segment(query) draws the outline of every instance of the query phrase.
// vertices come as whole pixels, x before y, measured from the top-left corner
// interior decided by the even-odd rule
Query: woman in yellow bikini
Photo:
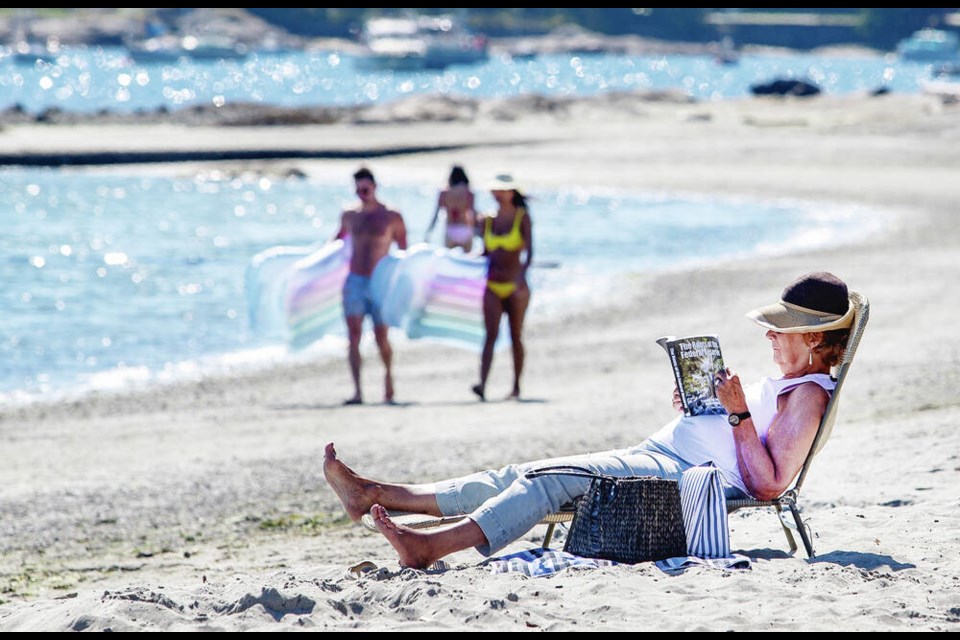
[[[485,400],[485,388],[492,362],[502,314],[507,313],[511,335],[514,369],[513,389],[508,398],[518,398],[520,394],[520,379],[524,363],[524,348],[522,340],[522,327],[530,296],[526,278],[526,273],[532,261],[532,226],[526,202],[518,185],[509,174],[501,174],[490,184],[490,190],[498,205],[496,216],[483,216],[478,219],[478,232],[482,230],[484,253],[488,258],[487,287],[484,293],[483,308],[486,333],[481,361],[480,382],[471,389],[481,400]]]

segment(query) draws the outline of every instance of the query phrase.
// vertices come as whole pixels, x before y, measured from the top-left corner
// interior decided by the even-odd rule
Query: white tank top
[[[737,459],[732,427],[727,421],[727,415],[707,415],[688,417],[681,415],[650,436],[650,441],[671,451],[684,460],[696,466],[712,460],[728,483],[749,494],[742,480]],[[831,394],[837,383],[826,374],[810,374],[799,378],[781,379],[764,378],[759,382],[745,387],[744,392],[748,408],[752,415],[753,424],[761,442],[765,445],[770,427],[777,412],[777,400],[780,395],[806,382],[816,383]]]

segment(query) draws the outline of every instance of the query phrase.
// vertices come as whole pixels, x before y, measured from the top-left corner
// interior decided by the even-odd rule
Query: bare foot
[[[485,392],[484,387],[480,384],[472,386],[471,390],[478,396],[481,401],[485,401]]]
[[[512,392],[505,397],[505,400],[519,400],[520,398],[520,393],[519,389],[514,389]]]
[[[393,522],[388,515],[387,510],[378,504],[374,504],[370,509],[370,513],[378,530],[383,534],[398,553],[401,566],[419,569],[423,569],[431,565],[437,558],[433,556],[430,543],[427,534],[406,527],[400,526]]]
[[[349,517],[354,521],[359,521],[362,516],[373,505],[374,499],[368,496],[370,490],[376,487],[376,483],[363,479],[338,459],[333,443],[329,443],[325,448],[323,467],[325,478],[338,497]]]
[[[359,405],[363,404],[362,398],[358,395],[346,400],[341,403],[345,406],[352,405]]]

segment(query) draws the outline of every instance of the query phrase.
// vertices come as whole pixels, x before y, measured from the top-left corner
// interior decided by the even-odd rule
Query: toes
[[[371,507],[371,514],[382,533],[391,533],[397,531],[397,526],[390,518],[387,510],[379,504],[376,504]]]

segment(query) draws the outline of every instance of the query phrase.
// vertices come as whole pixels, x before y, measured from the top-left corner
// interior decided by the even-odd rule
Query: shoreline
[[[397,364],[399,395],[418,395],[409,405],[343,408],[328,401],[349,395],[347,370],[315,363],[151,393],[117,405],[106,400],[0,417],[0,508],[11,515],[0,526],[0,629],[30,629],[414,629],[547,630],[655,628],[670,630],[770,628],[763,612],[773,606],[796,613],[773,622],[777,629],[957,630],[960,619],[951,595],[959,575],[955,481],[960,470],[956,355],[940,338],[958,307],[941,292],[960,273],[955,205],[960,199],[960,113],[920,97],[887,96],[807,101],[748,100],[736,104],[584,103],[563,114],[522,113],[512,122],[480,119],[469,126],[430,123],[325,128],[326,145],[351,136],[358,147],[415,138],[522,141],[511,145],[379,159],[376,172],[431,183],[455,160],[478,176],[512,168],[533,183],[851,202],[896,213],[887,233],[852,245],[662,273],[624,276],[622,295],[559,320],[530,323],[523,403],[475,403],[468,389],[478,367],[475,356],[444,348],[409,350]],[[755,560],[753,571],[724,575],[704,569],[669,578],[646,566],[563,572],[548,580],[492,575],[476,566],[481,557],[469,550],[450,557],[454,570],[440,574],[400,571],[385,540],[346,523],[317,463],[325,442],[334,441],[347,464],[392,480],[416,483],[537,456],[602,450],[636,443],[671,416],[669,367],[654,339],[664,333],[687,334],[707,327],[723,336],[725,360],[747,380],[770,373],[769,349],[742,312],[766,303],[800,272],[829,269],[872,299],[873,315],[845,389],[835,434],[813,467],[801,504],[814,529],[818,560],[789,557],[775,517],[761,512],[730,518],[732,546]],[[339,180],[355,166],[349,161],[308,161],[299,165],[309,176]],[[495,357],[490,395],[508,391],[509,358]],[[347,575],[346,567],[370,559],[383,570],[359,581]],[[364,369],[364,387],[377,398],[380,370],[375,361]],[[57,144],[58,131],[38,131],[34,145]],[[543,532],[535,528],[515,548],[530,547]]]
[[[248,345],[226,352],[205,354],[193,359],[170,361],[160,369],[138,364],[103,369],[86,374],[86,380],[59,385],[48,391],[19,389],[0,391],[0,417],[22,414],[24,410],[54,410],[57,405],[65,404],[71,406],[126,403],[139,405],[143,397],[164,389],[174,392],[196,385],[227,384],[231,378],[245,376],[273,376],[287,367],[296,368],[308,363],[341,364],[346,347],[345,336],[338,333],[329,337],[325,344],[314,344],[303,350],[293,350],[283,341]],[[600,270],[586,274],[591,280],[590,300],[578,299],[573,284],[564,289],[549,288],[541,292],[537,287],[528,323],[556,323],[578,313],[578,309],[602,303],[602,298],[617,294],[617,282],[623,278],[656,277],[661,274],[691,272],[715,266],[732,265],[756,259],[769,259],[838,248],[880,238],[893,233],[889,226],[896,217],[895,213],[879,211],[888,222],[871,224],[866,212],[857,212],[858,236],[846,239],[823,238],[807,241],[799,230],[787,240],[762,242],[747,256],[729,252],[716,256],[686,258],[678,262],[646,267],[634,266]],[[618,189],[578,186],[576,188],[601,198],[652,197],[690,201],[692,207],[699,199],[706,203],[787,206],[805,211],[804,216],[817,206],[838,212],[846,212],[853,205],[838,202],[789,200],[773,203],[730,194],[712,196],[708,194],[641,193]],[[409,340],[395,327],[391,334],[393,344],[401,353],[411,349],[430,349],[444,343],[433,340]],[[369,337],[363,341],[364,358],[376,357]],[[169,167],[158,171],[173,178]],[[143,174],[143,169],[127,175]],[[101,171],[102,167],[85,171]]]
[[[0,108],[0,132],[4,127],[60,125],[110,126],[125,125],[172,125],[241,127],[279,127],[342,124],[383,124],[424,120],[469,122],[490,110],[510,112],[523,107],[525,102],[536,101],[545,110],[563,109],[574,103],[607,96],[613,101],[625,99],[651,100],[664,99],[692,102],[714,100],[709,96],[695,97],[695,93],[677,80],[676,84],[659,88],[633,88],[629,85],[607,92],[584,95],[575,89],[571,92],[525,93],[502,98],[461,94],[456,89],[394,96],[372,104],[359,100],[353,104],[333,104],[321,102],[292,105],[266,103],[255,97],[208,100],[125,108],[119,103],[84,110],[67,108],[54,104],[28,109],[19,101]],[[715,54],[717,43],[676,43],[633,36],[602,36],[586,32],[587,42],[596,42],[596,50],[578,48],[576,37],[544,36],[547,44],[535,45],[539,54],[554,53],[573,56],[584,54],[709,56]],[[742,50],[745,55],[781,57],[808,55],[840,60],[861,57],[887,59],[886,65],[891,66],[890,53],[853,45],[828,46],[805,51],[771,46],[749,45]],[[841,97],[857,93],[891,89],[887,80],[878,79],[876,85],[833,95],[828,84],[821,87],[825,95]],[[811,74],[786,70],[767,74],[765,81],[777,79],[803,79]],[[183,161],[192,159],[182,152],[167,159],[148,159],[144,161]],[[106,156],[73,160],[86,163],[111,162]],[[269,150],[258,144],[260,153],[282,154],[289,151],[280,149]],[[15,157],[0,154],[0,164],[16,161]],[[923,92],[922,87],[912,85],[913,91],[902,95],[915,95]],[[745,95],[722,98],[726,100],[750,99],[749,91]],[[42,158],[24,158],[25,162],[43,162]],[[537,38],[514,38],[520,44]],[[132,159],[117,158],[117,162],[136,162]],[[510,54],[493,52],[491,58]],[[230,159],[222,156],[209,158],[215,160]]]

